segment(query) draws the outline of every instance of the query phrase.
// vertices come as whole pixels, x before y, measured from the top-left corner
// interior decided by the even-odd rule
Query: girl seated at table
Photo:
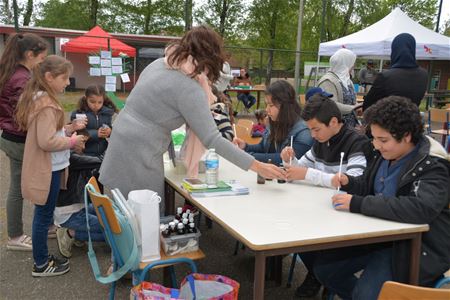
[[[282,161],[280,155],[281,150],[287,146],[291,146],[291,142],[297,156],[299,158],[305,154],[311,147],[313,142],[310,131],[301,117],[301,108],[296,100],[294,88],[286,81],[282,80],[273,83],[266,89],[265,94],[266,109],[269,119],[269,123],[267,130],[260,143],[255,145],[249,145],[239,138],[234,138],[233,143],[237,145],[242,149],[251,154],[259,161],[266,162],[270,161],[278,166]]]

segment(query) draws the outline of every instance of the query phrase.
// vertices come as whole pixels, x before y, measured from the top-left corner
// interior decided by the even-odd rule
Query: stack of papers
[[[229,190],[219,191],[212,191],[215,189],[207,189],[207,191],[200,192],[197,190],[191,191],[190,193],[192,197],[211,197],[226,196],[247,195],[249,194],[249,188],[242,185],[234,181],[230,182],[225,183],[231,188]]]

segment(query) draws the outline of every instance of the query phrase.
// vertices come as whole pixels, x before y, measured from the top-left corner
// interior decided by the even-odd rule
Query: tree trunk
[[[332,28],[330,28],[332,24],[332,16],[333,10],[332,12],[332,7],[331,2],[333,1],[327,1],[327,12],[326,10],[327,18],[326,30],[327,34],[327,41],[331,41],[333,39],[332,32]]]
[[[276,33],[276,28],[278,12],[277,10],[276,10],[272,12],[273,14],[271,19],[270,28],[270,49],[274,49],[276,45],[275,41]],[[272,68],[273,68],[273,60],[274,52],[273,50],[269,50],[267,67],[265,84],[268,86],[270,85]]]
[[[25,13],[24,15],[23,26],[28,26],[30,22],[33,11],[33,0],[28,0],[27,3]]]
[[[149,27],[152,15],[152,4],[151,0],[147,0],[147,6],[145,11],[144,22],[144,34],[150,34],[150,30]]]
[[[90,3],[90,16],[89,14],[90,29],[97,25],[97,17],[99,5],[99,1],[97,0],[91,0]]]
[[[9,0],[3,0],[3,5],[5,16],[5,24],[10,24],[14,21],[13,20],[12,12],[11,12]]]
[[[191,29],[192,27],[192,0],[185,0],[184,13],[185,11],[185,31],[187,31]]]
[[[220,15],[220,22],[219,29],[219,33],[223,38],[225,31],[225,26],[226,20],[228,13],[229,6],[227,0],[222,0],[222,7]]]
[[[350,0],[350,2],[346,13],[344,17],[344,20],[342,30],[340,36],[344,36],[347,34],[348,26],[350,22],[350,18],[353,12],[354,8],[354,0]]]

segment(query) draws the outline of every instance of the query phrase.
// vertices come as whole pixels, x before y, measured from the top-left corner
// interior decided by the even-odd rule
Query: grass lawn
[[[84,91],[77,91],[73,92],[66,92],[63,94],[59,96],[59,101],[60,100],[64,108],[65,113],[66,112],[70,112],[76,109],[79,99],[84,95]],[[126,99],[129,93],[124,93],[120,92],[115,94],[120,98],[124,100]]]

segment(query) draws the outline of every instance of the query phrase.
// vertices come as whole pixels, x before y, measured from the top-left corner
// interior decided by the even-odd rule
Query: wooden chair
[[[388,281],[384,283],[379,295],[378,300],[398,300],[435,299],[450,299],[450,289],[444,289],[428,288],[409,285],[391,281]]]
[[[446,148],[449,135],[450,119],[450,111],[448,110],[442,109],[430,108],[428,112],[428,133],[430,134],[441,135],[442,137],[441,144]],[[438,128],[433,127],[437,122]]]
[[[254,122],[252,120],[246,119],[242,119],[242,118],[237,120],[236,125],[239,125],[249,129],[251,133],[251,130],[253,126]]]
[[[306,98],[305,94],[300,94],[299,97],[299,102],[301,107],[303,108],[306,104]]]
[[[239,124],[235,124],[236,132],[237,137],[241,139],[248,144],[256,144],[260,142],[261,138],[255,138],[251,137],[251,129],[250,129]]]

